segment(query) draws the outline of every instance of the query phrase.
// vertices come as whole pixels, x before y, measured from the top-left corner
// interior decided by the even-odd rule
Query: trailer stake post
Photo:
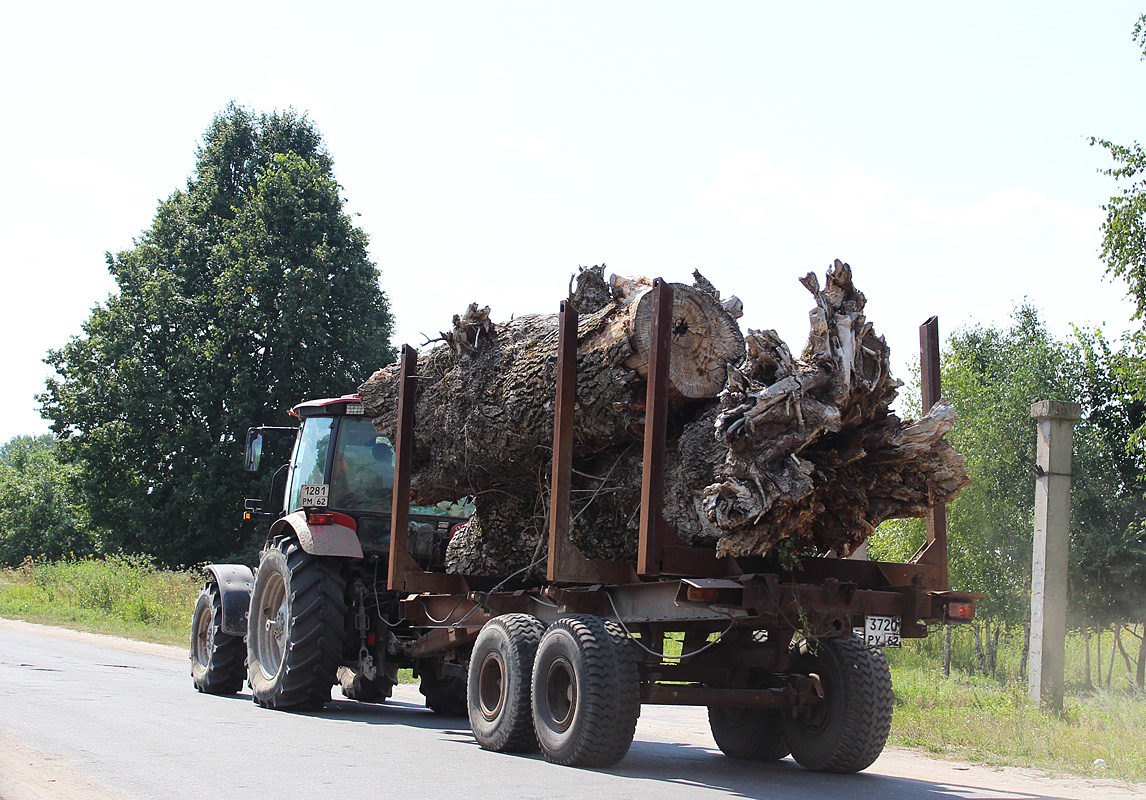
[[[949,590],[946,504],[934,505],[927,519],[927,531],[925,543],[910,561],[914,563],[936,567],[938,573],[935,583],[931,588],[935,590]],[[932,407],[942,399],[939,345],[938,317],[932,316],[920,326],[922,405],[923,413],[929,412]]]
[[[674,292],[671,285],[659,278],[653,282],[653,310],[650,337],[650,348],[646,400],[646,416],[644,430],[642,484],[637,573],[642,576],[660,575],[663,543],[660,536],[665,525],[662,515],[664,488],[664,466],[666,443],[668,407],[668,388],[673,301]]]

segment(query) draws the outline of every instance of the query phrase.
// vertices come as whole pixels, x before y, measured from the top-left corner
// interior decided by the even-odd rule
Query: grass
[[[1031,704],[1019,676],[1019,637],[1002,638],[995,679],[976,675],[969,628],[956,629],[952,676],[944,679],[941,668],[942,635],[907,642],[901,651],[888,651],[896,695],[890,744],[937,756],[993,765],[1018,766],[1146,783],[1146,695],[1132,692],[1119,664],[1112,689],[1083,690],[1084,651],[1080,638],[1068,642],[1067,665],[1068,698],[1062,714],[1042,712]],[[17,569],[0,571],[0,615],[180,646],[187,644],[191,613],[201,580],[198,573],[162,571],[142,557],[115,556],[104,559],[83,559],[49,563],[28,561]],[[1103,758],[1107,770],[1096,774],[1093,764]],[[403,682],[413,681],[408,670],[403,670]],[[1112,641],[1107,633],[1104,650]],[[1109,667],[1109,649],[1103,663]]]
[[[27,560],[19,568],[0,571],[0,616],[20,618],[29,621],[127,637],[163,644],[188,645],[190,618],[202,579],[196,574],[157,569],[148,559],[138,556],[110,556],[104,559],[76,559],[50,563]]]
[[[1074,774],[1115,778],[1133,782],[1146,782],[1146,697],[1119,689],[1070,692],[1062,713],[1040,711],[1027,697],[1026,686],[1016,681],[1003,682],[955,670],[944,680],[940,663],[927,653],[910,645],[891,656],[895,703],[890,744],[916,749],[930,754],[991,765],[1032,767]],[[1104,759],[1107,768],[1100,773],[1094,770],[1095,759]]]

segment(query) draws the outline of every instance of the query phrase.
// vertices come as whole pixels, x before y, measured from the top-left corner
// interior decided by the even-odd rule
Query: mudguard
[[[334,524],[308,524],[305,511],[296,511],[281,518],[272,525],[269,533],[270,537],[293,534],[299,542],[303,550],[309,554],[320,556],[335,556],[362,559],[363,555],[361,544],[357,538],[355,521],[349,516],[338,513],[333,514]]]
[[[222,620],[221,629],[224,633],[243,637],[247,631],[247,621],[250,597],[253,587],[254,577],[252,571],[244,565],[232,564],[210,564],[205,567],[210,572],[218,586],[222,611]]]

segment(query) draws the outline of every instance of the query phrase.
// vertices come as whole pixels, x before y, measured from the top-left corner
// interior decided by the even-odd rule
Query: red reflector
[[[309,515],[307,520],[309,524],[316,525],[330,525],[335,523],[334,515],[329,513],[313,513]]]
[[[976,608],[974,603],[954,602],[948,604],[947,609],[947,614],[948,618],[958,620],[969,620],[974,619],[976,612]]]
[[[715,588],[690,587],[689,586],[687,594],[687,599],[694,602],[715,603],[719,598],[719,590]]]

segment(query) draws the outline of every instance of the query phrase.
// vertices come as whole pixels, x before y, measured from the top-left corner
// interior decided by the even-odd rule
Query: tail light
[[[946,607],[947,619],[955,621],[969,621],[974,619],[976,614],[976,608],[974,602],[949,602]]]
[[[308,524],[313,525],[331,525],[335,523],[334,514],[330,513],[312,513],[308,515],[307,520]]]

